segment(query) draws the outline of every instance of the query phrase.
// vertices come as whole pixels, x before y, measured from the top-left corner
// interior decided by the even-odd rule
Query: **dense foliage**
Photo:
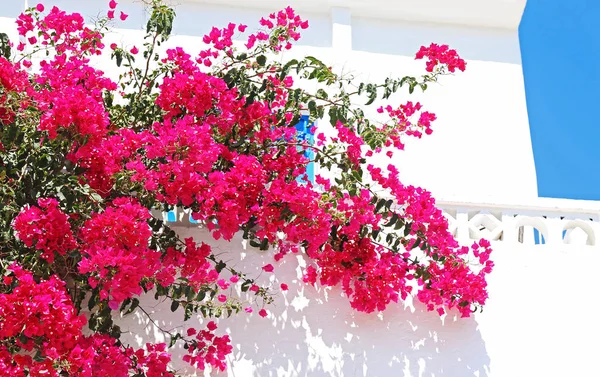
[[[0,374],[8,376],[170,376],[168,347],[183,341],[188,352],[184,360],[199,368],[225,368],[226,357],[232,350],[229,335],[218,335],[217,324],[209,318],[235,314],[268,316],[272,287],[257,286],[253,277],[234,269],[215,256],[208,244],[181,238],[156,214],[178,207],[189,209],[194,219],[217,239],[229,240],[241,233],[252,247],[273,252],[274,261],[262,270],[276,273],[278,261],[290,253],[303,253],[309,262],[303,280],[309,284],[341,287],[355,310],[374,313],[413,294],[432,311],[457,310],[466,317],[487,299],[485,276],[492,270],[489,243],[482,241],[469,247],[459,247],[429,191],[401,183],[395,165],[373,166],[372,158],[403,149],[403,139],[431,134],[435,115],[413,102],[399,103],[394,94],[423,90],[443,76],[465,68],[465,62],[448,46],[433,44],[418,51],[416,59],[426,59],[426,73],[420,77],[391,78],[380,84],[362,83],[336,74],[315,56],[279,62],[274,55],[291,47],[309,25],[289,7],[260,20],[260,30],[250,34],[241,23],[214,29],[202,39],[207,47],[194,57],[177,47],[158,53],[171,34],[175,11],[156,0],[150,6],[144,46],[104,45],[103,40],[110,24],[128,18],[111,0],[105,16],[89,27],[81,16],[38,5],[17,17],[21,42],[14,45],[0,35],[0,274]],[[139,296],[147,293],[171,302],[172,311],[181,310],[190,327],[181,333],[169,333],[171,344],[150,344],[137,350],[119,340],[120,330],[112,317],[143,310]],[[309,127],[316,140],[313,145],[294,127],[305,112],[313,125],[329,121],[333,134]],[[111,79],[94,65],[95,56],[109,53],[122,75]],[[363,109],[378,100],[392,103],[377,109],[384,121],[368,120]],[[314,182],[305,177],[308,163],[320,166]],[[297,85],[300,80],[316,82],[319,89],[311,93]],[[254,298],[250,301],[229,293],[234,285]],[[245,45],[233,44],[235,35],[246,40]],[[198,313],[208,322],[198,322]]]

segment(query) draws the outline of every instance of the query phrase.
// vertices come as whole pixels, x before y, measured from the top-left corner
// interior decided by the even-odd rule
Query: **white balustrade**
[[[449,228],[452,233],[461,243],[466,244],[484,238],[493,241],[516,244],[537,245],[557,245],[598,246],[598,237],[600,237],[600,202],[559,199],[547,199],[539,198],[526,204],[484,203],[477,203],[462,201],[438,201],[437,205],[443,210],[449,224]],[[202,225],[192,219],[190,210],[177,208],[170,213],[155,214],[161,216],[164,221],[172,223],[179,227],[196,227]]]
[[[493,241],[498,241],[515,244],[520,243],[530,245],[556,245],[560,244],[584,246],[597,246],[597,240],[600,230],[600,202],[559,199],[548,199],[540,198],[524,204],[503,204],[478,203],[455,201],[441,201],[437,204],[443,211],[448,220],[450,230],[461,243],[468,243],[483,238]]]

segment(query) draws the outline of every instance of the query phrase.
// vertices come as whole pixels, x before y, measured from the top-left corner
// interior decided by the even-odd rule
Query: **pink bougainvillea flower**
[[[39,12],[43,12],[45,8],[43,4],[39,3],[36,6],[36,10]]]
[[[35,268],[35,274],[15,265],[4,269],[0,289],[0,374],[9,376],[74,375],[172,377],[166,344],[160,343],[134,349],[105,334],[84,335],[85,320],[71,300],[73,283],[92,295],[95,309],[131,307],[139,296],[155,288],[158,296],[176,297],[171,309],[185,300],[202,309],[237,310],[238,301],[225,291],[242,279],[241,290],[268,303],[269,289],[215,258],[212,247],[189,238],[182,241],[151,215],[150,209],[192,208],[192,218],[205,225],[212,238],[230,241],[243,230],[267,242],[276,262],[295,252],[308,260],[302,281],[327,287],[339,286],[354,309],[371,314],[411,295],[442,316],[455,307],[464,317],[487,299],[486,278],[494,266],[489,242],[483,240],[462,248],[448,230],[448,223],[429,191],[402,183],[397,166],[378,167],[368,164],[367,157],[393,156],[392,149],[402,150],[404,137],[420,138],[431,133],[436,116],[413,102],[386,104],[377,108],[382,122],[367,123],[368,134],[354,117],[337,117],[332,135],[309,128],[317,143],[311,146],[298,134],[293,122],[310,105],[297,103],[296,80],[269,56],[290,48],[308,24],[289,7],[260,19],[261,30],[247,36],[246,50],[234,48],[234,36],[247,30],[246,25],[232,23],[211,29],[202,39],[205,44],[194,58],[179,46],[163,50],[158,72],[151,66],[145,71],[124,63],[118,84],[91,63],[93,56],[105,53],[104,29],[89,25],[79,13],[67,14],[56,7],[42,16],[43,4],[17,17],[17,30],[22,40],[16,49],[23,52],[29,44],[41,44],[52,52],[30,72],[31,60],[16,62],[0,57],[0,123],[28,122],[35,148],[62,148],[55,156],[65,156],[67,163],[53,165],[61,179],[38,192],[66,199],[31,197],[27,206],[13,201],[11,208],[22,208],[13,220],[16,258]],[[183,360],[198,369],[224,370],[232,347],[229,335],[217,335],[217,324],[211,320],[204,329],[178,330],[187,352]],[[464,69],[466,64],[449,46],[432,44],[417,51],[416,59],[426,59],[427,78]],[[312,183],[306,179],[308,165],[330,150],[349,177],[336,180],[317,175]],[[249,76],[263,82],[263,88],[249,97],[235,85]],[[340,81],[328,67],[310,63],[317,79]],[[392,242],[374,234],[385,223],[399,231]],[[29,192],[10,171],[6,178],[9,186]],[[4,139],[3,153],[24,148]],[[107,17],[114,20],[118,2],[110,0]],[[122,58],[118,44],[110,43],[115,58]],[[37,167],[34,158],[28,168],[47,170],[49,162]],[[480,262],[481,269],[472,270],[466,259]],[[305,63],[298,63],[296,74],[307,74]],[[363,178],[378,189],[362,189]],[[266,264],[261,271],[274,272],[274,264]],[[270,317],[266,308],[258,310],[259,317]],[[413,263],[411,249],[418,251],[419,261]],[[126,104],[111,104],[113,95]],[[125,21],[129,15],[119,10],[119,19]],[[278,284],[282,292],[290,289],[286,283]],[[136,55],[141,51],[134,45],[129,54]],[[242,80],[228,80],[233,72]],[[38,353],[43,357],[36,361],[30,356]]]
[[[262,270],[264,270],[266,272],[273,272],[274,270],[274,268],[272,264],[268,264],[264,266],[263,265]]]

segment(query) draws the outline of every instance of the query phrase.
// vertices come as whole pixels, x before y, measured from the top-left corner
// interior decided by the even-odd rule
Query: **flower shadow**
[[[315,288],[300,281],[305,260],[299,255],[288,256],[276,264],[275,274],[261,272],[261,267],[272,262],[272,253],[245,249],[242,239],[237,237],[231,242],[209,241],[209,235],[196,228],[178,229],[182,237],[194,236],[197,241],[204,240],[212,245],[214,251],[232,267],[258,277],[258,282],[276,287],[284,281],[290,287],[289,291],[276,293],[273,304],[266,307],[270,314],[265,318],[260,317],[257,310],[251,314],[243,313],[219,320],[218,335],[228,331],[232,337],[233,352],[228,357],[228,368],[225,372],[207,371],[205,375],[240,377],[276,377],[325,376],[330,377],[369,376],[462,377],[474,375],[480,377],[488,376],[490,359],[474,318],[460,319],[451,314],[442,319],[434,312],[427,312],[421,304],[410,302],[390,305],[383,313],[361,313],[352,309],[347,298],[336,288]],[[199,318],[182,323],[183,313],[170,311],[168,303],[156,303],[151,297],[140,304],[149,308],[156,323],[164,329],[195,327],[204,327],[206,321]],[[122,330],[129,332],[124,336],[140,346],[147,341],[164,341],[164,337],[142,312],[137,311],[134,316],[126,319]],[[180,361],[185,350],[177,346],[173,351],[173,366],[186,375],[193,375],[193,370]]]

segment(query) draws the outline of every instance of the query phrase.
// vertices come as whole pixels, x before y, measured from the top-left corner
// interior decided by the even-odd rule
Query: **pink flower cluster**
[[[162,270],[158,272],[156,276],[161,285],[166,286],[174,282],[178,272],[180,276],[185,278],[191,286],[197,290],[206,285],[215,283],[218,279],[219,275],[207,258],[210,256],[212,250],[208,245],[203,243],[198,246],[191,237],[185,240],[185,248],[181,251],[174,248],[167,249],[166,255],[162,261]]]
[[[347,150],[347,154],[349,159],[354,165],[356,167],[360,166],[360,161],[362,157],[362,153],[361,148],[364,143],[361,137],[357,135],[351,130],[339,121],[338,120],[335,127],[337,131],[340,141],[348,145]]]
[[[417,295],[418,299],[427,305],[428,310],[436,309],[441,315],[445,308],[457,308],[463,317],[469,317],[472,311],[470,303],[485,303],[488,297],[487,290],[486,275],[492,271],[493,263],[489,258],[491,251],[489,242],[483,239],[472,245],[471,250],[483,267],[478,273],[474,273],[464,260],[458,257],[448,258],[441,264],[431,262],[427,267],[427,274],[433,277],[427,284],[426,288],[420,289]],[[467,246],[456,250],[456,256],[465,255],[470,251]],[[424,280],[420,279],[418,284],[425,285]]]
[[[39,129],[47,131],[50,138],[56,138],[60,131],[66,132],[68,136],[81,140],[85,137],[96,139],[103,137],[108,131],[109,121],[102,97],[104,90],[116,90],[116,84],[109,79],[103,77],[103,72],[97,70],[88,65],[90,59],[74,55],[69,57],[62,53],[49,62],[41,61],[41,74],[36,78],[36,82],[42,88],[33,95],[38,108],[42,113],[40,120]]]
[[[29,98],[33,95],[34,91],[30,84],[27,72],[23,70],[20,63],[12,63],[5,58],[0,56],[0,86],[4,89],[0,96],[0,122],[8,124],[13,123],[18,113],[29,106],[31,102]],[[13,98],[18,95],[18,102]]]
[[[249,59],[233,57],[235,32],[245,33],[246,25],[230,24],[222,29],[214,28],[202,39],[209,46],[194,59],[181,48],[168,49],[160,65],[169,71],[156,87],[147,77],[158,115],[142,125],[126,122],[105,104],[105,95],[117,92],[117,85],[89,64],[91,55],[103,53],[102,34],[86,27],[80,14],[68,14],[54,7],[44,16],[43,5],[17,18],[18,31],[32,47],[51,46],[58,53],[41,62],[39,73],[29,75],[21,66],[0,57],[0,121],[13,122],[20,112],[30,111],[47,143],[64,144],[73,173],[80,184],[87,184],[103,197],[100,210],[82,214],[81,226],[74,232],[57,199],[40,198],[35,206],[26,206],[13,221],[14,232],[25,245],[41,251],[41,257],[52,265],[55,257],[77,249],[77,276],[79,283],[99,292],[100,299],[112,309],[154,287],[168,290],[177,283],[188,284],[187,291],[213,287],[211,299],[227,305],[233,301],[222,292],[240,281],[236,274],[228,281],[220,277],[209,245],[189,239],[160,245],[149,208],[184,206],[192,209],[193,218],[204,223],[215,239],[231,240],[240,229],[252,233],[251,243],[274,247],[276,262],[291,253],[304,252],[314,262],[307,267],[303,280],[309,284],[340,285],[355,309],[366,312],[380,311],[412,293],[430,309],[442,314],[454,307],[464,316],[487,300],[486,277],[492,269],[490,244],[483,240],[470,247],[460,247],[449,231],[447,222],[428,191],[401,183],[398,170],[391,164],[385,170],[364,163],[366,158],[386,147],[403,148],[401,137],[429,135],[435,114],[422,110],[420,102],[379,108],[392,120],[373,131],[383,140],[374,151],[357,125],[337,122],[332,157],[327,155],[326,136],[320,136],[317,146],[308,146],[291,123],[305,105],[293,101],[301,95],[294,87],[294,78],[276,64],[265,64],[263,53],[289,49],[308,25],[289,7],[260,20],[263,30],[248,36],[246,47],[252,50]],[[122,345],[108,335],[81,335],[85,319],[76,312],[63,281],[54,276],[44,281],[17,266],[4,281],[0,295],[0,344],[6,338],[27,352],[41,347],[43,362],[0,346],[0,372],[10,376],[73,376],[92,377],[142,375],[149,377],[173,376],[167,367],[170,358],[164,344],[149,344],[139,351]],[[185,361],[202,369],[210,367],[222,370],[232,348],[229,335],[215,336],[216,324],[210,321],[205,330],[188,329]],[[433,44],[418,51],[416,59],[427,58],[428,72],[465,70],[465,62],[449,46]],[[333,158],[342,169],[342,180],[334,182],[317,175],[315,183],[298,181],[307,173],[306,148],[313,148],[319,157]],[[240,65],[261,91],[245,96],[223,73],[231,66],[223,65],[221,73],[205,73],[200,65],[210,66],[220,57]],[[392,196],[393,206],[386,204],[386,211],[381,211],[381,199],[366,182],[373,182]],[[405,234],[384,244],[386,223]],[[471,254],[482,267],[477,271],[464,262]],[[117,2],[110,0],[107,19],[115,18]],[[265,290],[251,281],[246,290],[258,294]],[[270,262],[261,269],[267,274],[276,270]],[[269,312],[262,307],[257,315],[268,318]],[[418,262],[412,249],[421,247]],[[286,292],[288,284],[279,285]]]
[[[89,274],[88,282],[93,288],[100,287],[100,298],[104,300],[109,299],[112,308],[116,309],[123,300],[142,294],[142,280],[154,277],[155,273],[161,269],[161,253],[156,250],[150,249],[148,245],[152,232],[147,222],[150,217],[149,211],[134,200],[127,198],[119,198],[112,201],[111,205],[103,212],[94,214],[81,228],[82,250],[82,259],[79,265],[79,272],[83,274]]]
[[[384,107],[377,108],[378,113],[386,112],[392,120],[392,125],[385,124],[377,130],[385,133],[389,138],[386,142],[386,147],[392,145],[396,148],[401,150],[405,147],[400,138],[404,135],[421,138],[423,134],[430,135],[433,131],[431,127],[431,123],[436,120],[436,115],[426,111],[422,111],[419,115],[418,121],[414,123],[410,121],[410,118],[422,109],[422,106],[419,102],[415,103],[409,101],[405,104],[401,104],[396,110],[390,105]]]
[[[36,283],[32,274],[24,270],[17,265],[11,267],[14,277],[4,278],[4,284],[10,284],[15,286],[11,293],[0,294],[0,339],[18,338],[22,333],[24,338],[18,340],[19,345],[25,350],[30,351],[36,347],[36,338],[42,338],[46,344],[44,350],[46,355],[56,357],[64,354],[73,348],[78,342],[82,327],[86,322],[85,317],[76,313],[62,282],[54,275],[48,280]],[[22,362],[31,363],[31,356],[23,356]]]
[[[466,67],[466,63],[458,54],[455,49],[450,49],[448,45],[440,45],[433,43],[429,47],[422,46],[417,53],[415,58],[418,60],[427,57],[426,69],[428,72],[432,72],[440,65],[447,68],[449,72],[454,72],[458,69],[463,72]]]
[[[207,328],[198,332],[193,328],[187,329],[187,335],[196,337],[187,346],[187,354],[182,357],[184,361],[203,370],[209,365],[222,371],[226,368],[225,358],[233,349],[230,343],[229,335],[217,336],[213,333],[217,328],[216,323],[212,321],[207,324]]]
[[[465,255],[469,249],[464,247],[460,247],[448,229],[448,224],[440,209],[435,206],[435,201],[429,192],[420,188],[403,185],[398,178],[399,171],[392,165],[388,165],[389,176],[385,176],[380,169],[369,165],[368,169],[373,179],[383,187],[390,190],[398,204],[404,207],[404,217],[411,222],[410,235],[422,234],[433,252],[444,258],[443,262],[430,261],[426,267],[429,284],[423,284],[424,280],[419,281],[421,286],[417,297],[432,310],[437,306],[444,304],[450,307],[457,307],[463,316],[469,316],[472,304],[484,305],[487,296],[485,276],[491,272],[494,263],[489,261],[490,243],[482,239],[479,244],[485,251],[474,248],[475,254],[485,267],[477,274],[467,266],[461,256]],[[442,294],[452,298],[444,301]],[[443,289],[436,289],[442,285]]]
[[[10,269],[13,275],[4,278],[2,288],[4,292],[8,286],[12,288],[12,293],[0,293],[0,372],[3,376],[20,377],[58,377],[66,375],[74,377],[129,377],[131,371],[145,371],[147,377],[174,377],[172,373],[166,371],[170,356],[165,352],[166,344],[147,345],[147,351],[118,346],[116,339],[103,335],[83,336],[82,331],[86,321],[85,316],[77,314],[72,302],[65,289],[65,283],[54,276],[47,280],[36,281],[31,273],[14,264]],[[12,343],[27,352],[13,353],[6,346]],[[33,358],[34,353],[39,351],[39,357]]]
[[[276,13],[271,13],[267,19],[263,18],[260,20],[260,24],[270,30],[277,29],[279,30],[269,43],[270,48],[274,51],[280,51],[284,48],[288,50],[292,47],[291,41],[297,41],[300,37],[299,29],[304,29],[308,28],[308,21],[301,19],[290,6]],[[252,49],[257,41],[266,41],[270,39],[269,34],[261,31],[256,34],[249,35],[246,45],[247,49]]]
[[[42,46],[51,46],[59,53],[71,52],[78,55],[85,54],[99,55],[104,46],[102,43],[102,36],[100,32],[86,27],[83,17],[78,13],[67,13],[54,6],[43,18],[36,14],[23,13],[17,19],[17,28],[19,35],[25,38],[31,45],[35,45],[39,42]],[[41,4],[36,5],[37,12],[43,12],[45,7]],[[23,51],[25,47],[25,43],[19,43],[18,50]],[[28,37],[31,32],[32,35]]]
[[[49,263],[53,263],[56,252],[60,255],[64,255],[78,246],[73,234],[69,221],[69,217],[59,208],[59,204],[57,200],[52,198],[42,198],[38,200],[38,206],[32,206],[24,208],[14,220],[13,227],[15,229],[17,236],[25,245],[42,251],[41,257]]]

